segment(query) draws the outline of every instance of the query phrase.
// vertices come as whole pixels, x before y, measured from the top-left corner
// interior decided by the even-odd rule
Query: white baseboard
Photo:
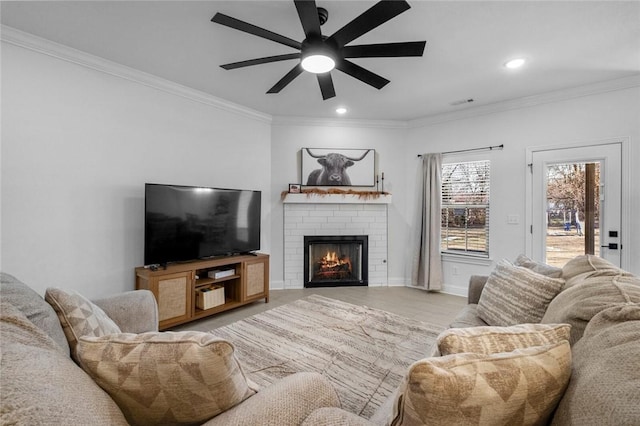
[[[284,288],[284,281],[270,281],[269,285],[269,289],[272,290],[283,290]]]
[[[442,293],[445,293],[458,296],[467,297],[468,293],[468,287],[465,287],[457,285],[453,285],[444,283],[443,286]]]
[[[407,281],[405,278],[401,277],[393,277],[388,279],[388,286],[391,287],[400,287],[407,286]]]

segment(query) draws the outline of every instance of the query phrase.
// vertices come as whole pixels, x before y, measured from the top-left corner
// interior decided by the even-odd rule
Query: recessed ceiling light
[[[516,69],[522,67],[525,63],[526,62],[524,58],[516,58],[509,61],[504,64],[505,67],[511,69]]]
[[[336,113],[341,114],[341,115],[346,113],[347,111],[348,110],[344,107],[339,107],[337,108],[336,109]]]

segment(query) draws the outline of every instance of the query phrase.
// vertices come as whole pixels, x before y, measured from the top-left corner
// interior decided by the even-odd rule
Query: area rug
[[[376,410],[398,386],[408,368],[414,361],[428,356],[431,347],[443,327],[414,320],[373,308],[355,305],[317,295],[310,296],[211,331],[215,335],[232,342],[236,348],[236,354],[247,376],[259,385],[265,386],[278,379],[297,372],[310,371],[321,373],[332,383],[340,397],[343,408],[365,418],[370,418]]]

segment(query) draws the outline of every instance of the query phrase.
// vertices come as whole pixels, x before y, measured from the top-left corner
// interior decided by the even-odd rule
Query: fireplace
[[[304,287],[368,286],[368,236],[364,235],[357,236],[304,236]]]

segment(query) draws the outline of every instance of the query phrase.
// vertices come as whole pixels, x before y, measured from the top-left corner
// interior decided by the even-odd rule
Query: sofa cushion
[[[81,336],[76,347],[80,364],[97,383],[112,396],[130,422],[137,425],[201,423],[239,403],[253,394],[234,355],[234,348],[231,344],[208,333],[190,331],[186,332],[151,332],[139,334],[124,333],[99,337]]]
[[[640,425],[640,419],[640,304],[622,304],[607,309],[594,316],[587,326],[582,339],[574,345],[572,353],[574,358],[573,372],[569,385],[554,415],[553,425],[571,424],[582,425]]]
[[[543,323],[569,323],[572,327],[570,341],[572,345],[581,338],[588,323],[595,315],[606,309],[620,304],[633,303],[640,303],[640,278],[626,275],[608,276],[602,275],[592,276],[562,291],[550,304],[542,320]]]
[[[95,336],[97,337],[121,332],[120,328],[107,316],[102,309],[78,293],[73,291],[66,291],[56,288],[48,288],[45,293],[45,299],[53,308],[57,315],[70,347],[72,357],[77,361],[75,350],[79,336]]]
[[[69,357],[61,351],[59,345],[40,328],[35,325],[21,312],[14,306],[3,299],[0,303],[0,360],[1,395],[0,402],[0,425],[128,425],[121,411],[111,398],[79,367]]]
[[[334,407],[324,407],[315,410],[302,422],[300,426],[376,426],[376,424],[367,420],[364,418],[340,408]]]
[[[532,347],[511,352],[488,355],[465,353],[420,360],[412,365],[403,383],[397,404],[398,414],[392,424],[399,425],[517,424],[522,425],[544,424],[550,417],[565,389],[571,373],[571,353],[569,343],[565,341],[553,345]]]
[[[548,276],[554,278],[558,278],[562,277],[563,272],[562,268],[555,267],[547,264],[535,261],[529,258],[525,254],[520,254],[514,262],[514,265],[524,267],[542,275]]]
[[[53,339],[60,347],[64,354],[69,354],[69,345],[66,338],[57,316],[53,309],[42,297],[29,287],[12,276],[5,273],[0,273],[0,292],[2,300],[12,305],[22,312],[33,324],[41,329]]]
[[[507,326],[525,323],[540,323],[550,302],[561,290],[564,284],[564,280],[560,278],[552,278],[537,273],[527,268],[516,266],[504,260],[498,263],[490,275],[484,288],[479,301],[477,311],[479,317],[491,326]]]
[[[322,407],[340,407],[340,401],[336,391],[327,378],[319,373],[311,372],[298,372],[277,380],[240,404],[224,412],[205,423],[206,426],[274,426],[299,425],[315,410]]]
[[[598,275],[612,276],[623,275],[631,276],[633,275],[619,268],[603,258],[593,255],[580,255],[572,259],[565,264],[562,269],[562,277],[568,282],[573,282],[572,279],[581,276],[580,279],[588,278],[589,276]]]
[[[466,352],[485,354],[504,352],[510,352],[514,350],[535,346],[542,346],[569,340],[570,324],[522,324],[508,327],[477,327],[445,330],[437,337],[437,345],[441,356]]]
[[[467,304],[456,316],[452,322],[451,321],[450,327],[455,328],[462,328],[482,326],[487,326],[487,323],[482,320],[478,315],[477,310],[477,304]]]

